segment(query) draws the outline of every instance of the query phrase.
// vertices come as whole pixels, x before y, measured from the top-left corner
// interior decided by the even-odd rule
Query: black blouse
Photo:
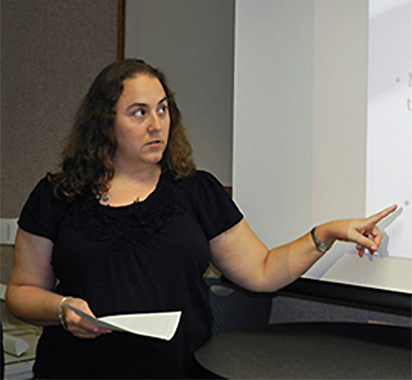
[[[97,199],[77,196],[72,203],[54,197],[47,178],[42,179],[31,194],[21,214],[19,225],[24,231],[50,239],[53,243],[52,266],[58,282],[56,293],[81,298],[87,301],[96,316],[144,312],[183,311],[176,335],[169,341],[116,332],[90,340],[80,340],[59,326],[46,327],[39,342],[34,370],[38,377],[58,379],[151,378],[195,378],[197,368],[192,354],[211,334],[212,317],[209,304],[208,289],[202,278],[210,262],[209,241],[242,220],[242,215],[222,185],[210,173],[199,171],[185,180],[175,180],[169,172],[163,173],[154,192],[144,201],[121,207],[112,207],[100,204]]]

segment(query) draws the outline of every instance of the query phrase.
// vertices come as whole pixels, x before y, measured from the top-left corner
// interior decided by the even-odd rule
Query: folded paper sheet
[[[166,340],[170,340],[174,336],[180,320],[181,315],[181,311],[175,312],[146,313],[130,314],[118,315],[96,318],[80,310],[73,306],[66,303],[65,305],[82,318],[90,322],[99,327],[112,330],[137,334]]]

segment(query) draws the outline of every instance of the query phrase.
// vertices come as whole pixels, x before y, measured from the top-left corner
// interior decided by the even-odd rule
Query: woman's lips
[[[161,145],[162,144],[161,140],[155,140],[148,142],[146,145],[150,147],[157,147]]]

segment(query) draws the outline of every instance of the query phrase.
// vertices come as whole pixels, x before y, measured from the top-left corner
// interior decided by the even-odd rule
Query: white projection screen
[[[359,259],[353,244],[339,243],[305,274],[304,278],[412,294],[412,0],[237,0],[235,30],[234,155],[233,181],[234,197],[255,233],[270,247],[281,245],[303,235],[313,226],[329,220],[370,215],[395,203],[400,207],[396,212],[380,224],[385,236],[378,253]]]

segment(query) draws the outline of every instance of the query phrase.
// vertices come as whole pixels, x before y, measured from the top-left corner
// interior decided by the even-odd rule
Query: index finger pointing
[[[392,213],[397,209],[397,205],[392,205],[381,211],[369,217],[368,220],[375,224],[376,224],[383,219]]]

